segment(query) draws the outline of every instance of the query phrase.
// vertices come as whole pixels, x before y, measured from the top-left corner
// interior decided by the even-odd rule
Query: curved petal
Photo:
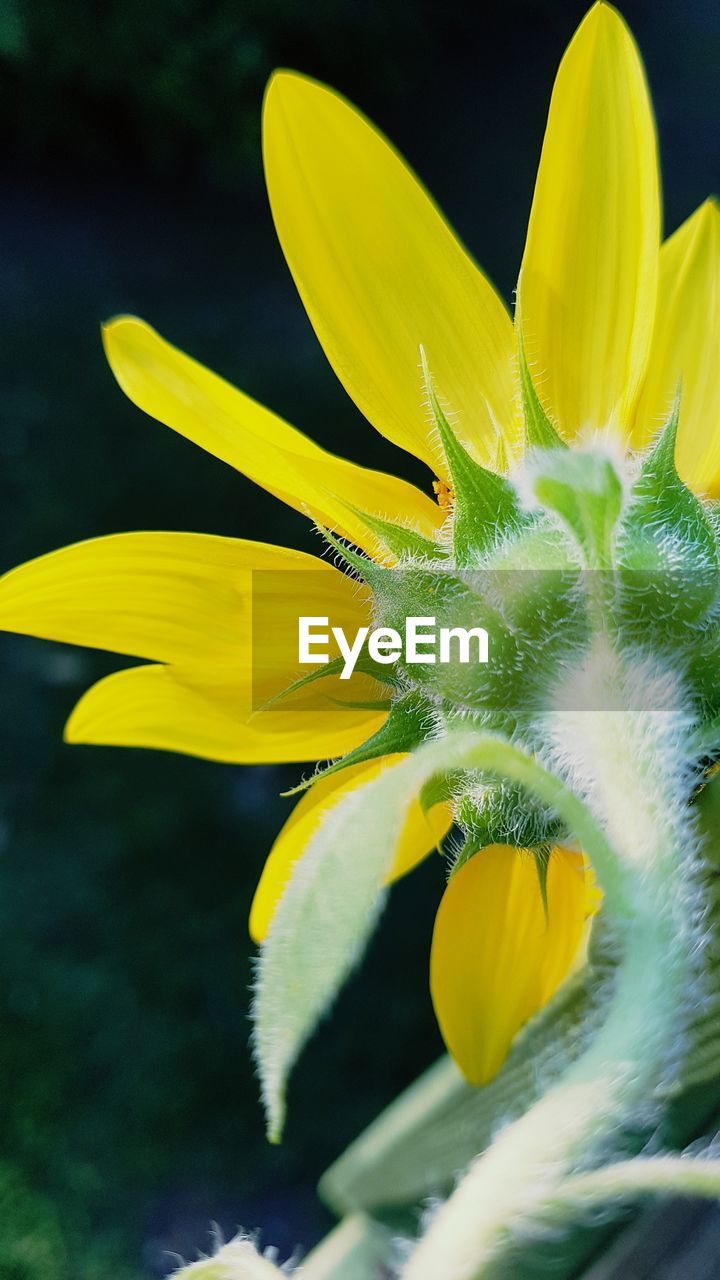
[[[637,447],[647,443],[668,418],[674,397],[681,384],[680,420],[676,456],[680,476],[693,490],[717,497],[720,493],[720,210],[715,200],[708,200],[666,241],[661,250],[657,315],[649,364],[636,416],[633,444]]]
[[[140,408],[249,477],[283,501],[374,554],[379,546],[355,509],[406,525],[431,538],[441,525],[441,514],[432,500],[406,481],[355,465],[326,452],[290,425],[161,338],[151,327],[135,317],[118,317],[104,326],[103,337],[107,359],[122,390]]]
[[[589,427],[610,427],[624,435],[630,431],[632,411],[647,360],[655,308],[660,227],[660,201],[654,121],[642,64],[632,37],[620,16],[609,6],[599,2],[586,15],[561,62],[553,92],[532,207],[519,286],[524,345],[538,380],[538,391],[548,412],[568,439]]]
[[[582,855],[554,848],[548,864],[546,917],[534,858],[526,851],[493,844],[471,858],[450,879],[437,914],[432,943],[430,974],[431,991],[437,1019],[446,1045],[467,1079],[475,1085],[486,1083],[502,1065],[515,1034],[530,1016],[547,1002],[572,967],[584,941],[588,907],[587,873]]]
[[[254,897],[249,922],[250,935],[256,943],[262,942],[270,925],[272,917],[295,864],[302,855],[315,831],[345,795],[369,782],[386,768],[404,758],[401,753],[359,765],[318,780],[297,804],[278,836],[269,854]],[[447,833],[453,821],[449,807],[446,803],[437,804],[426,815],[419,802],[415,801],[409,811],[397,850],[390,880],[395,880],[410,871],[435,848]]]
[[[48,639],[92,647],[157,661],[185,664],[212,663],[253,669],[258,699],[281,692],[297,675],[297,618],[304,614],[328,615],[349,633],[368,620],[369,602],[366,590],[323,560],[297,551],[244,540],[189,533],[143,532],[107,536],[75,544],[37,558],[9,572],[0,579],[0,628]],[[253,645],[252,622],[258,632]]]
[[[343,755],[380,728],[385,715],[351,708],[339,709],[329,703],[290,704],[260,715],[252,711],[252,692],[248,677],[227,672],[185,669],[168,666],[143,666],[115,673],[92,686],[79,701],[66,724],[65,739],[71,743],[148,748],[171,751],[226,763],[245,764],[306,761]]]
[[[424,345],[437,387],[457,412],[457,433],[482,462],[494,464],[498,427],[512,439],[515,428],[512,373],[513,339],[510,318],[496,293],[462,247],[420,184],[382,135],[344,99],[316,81],[295,73],[277,72],[268,85],[263,114],[263,150],[268,191],[279,239],[311,322],[335,372],[362,412],[381,433],[444,475],[445,462],[425,405],[419,366],[419,346]]]

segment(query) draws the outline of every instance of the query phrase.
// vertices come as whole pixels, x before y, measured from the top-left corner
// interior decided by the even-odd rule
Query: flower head
[[[273,217],[286,258],[314,329],[336,374],[373,427],[429,466],[427,490],[336,457],[175,348],[139,319],[120,316],[103,328],[106,356],[121,388],[141,409],[219,457],[362,553],[348,552],[367,589],[324,560],[260,543],[185,533],[132,533],[100,538],[52,553],[8,573],[0,585],[0,623],[5,629],[100,648],[146,660],[97,683],[83,696],[66,725],[67,741],[162,748],[229,762],[338,760],[304,795],[270,853],[253,905],[251,931],[261,941],[288,880],[312,834],[349,790],[357,790],[424,739],[450,731],[459,716],[493,717],[437,683],[385,685],[366,672],[364,693],[338,711],[339,677],[295,683],[299,672],[282,646],[268,645],[259,668],[247,638],[255,580],[265,577],[269,617],[319,611],[361,625],[379,605],[379,573],[431,573],[456,574],[502,553],[513,567],[548,567],[558,543],[521,511],[511,478],[527,449],[612,439],[635,456],[648,449],[665,421],[682,378],[682,413],[672,442],[679,478],[702,498],[720,496],[720,212],[708,201],[662,245],[655,129],[642,63],[624,21],[601,2],[588,12],[563,58],[554,88],[519,278],[515,323],[492,285],[461,245],[416,177],[380,133],[341,96],[302,75],[279,71],[268,85],[263,120],[265,169]],[[536,813],[514,828],[508,817],[519,798],[467,777],[432,796],[419,797],[399,841],[393,876],[405,873],[441,841],[454,820],[466,839],[438,913],[431,966],[432,992],[447,1044],[470,1079],[481,1083],[498,1068],[518,1027],[548,999],[581,956],[596,898],[582,854],[563,846],[564,832]],[[283,580],[282,599],[269,586],[276,571]],[[408,614],[408,600],[388,604]]]

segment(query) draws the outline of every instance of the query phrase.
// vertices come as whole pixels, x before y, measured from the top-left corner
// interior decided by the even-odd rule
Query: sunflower
[[[527,384],[548,433],[567,444],[610,438],[627,453],[642,453],[656,437],[682,378],[682,415],[674,456],[681,480],[698,496],[720,497],[720,217],[713,201],[703,204],[663,245],[655,129],[642,63],[624,21],[603,2],[588,12],[564,55],[553,91],[520,272],[515,320],[414,175],[385,138],[346,99],[303,75],[280,71],[269,81],[262,118],[265,173],[276,231],[310,321],[338,378],[373,427],[429,467],[427,491],[327,453],[281,419],[185,355],[136,317],[116,317],[102,331],[107,358],[120,387],[139,408],[220,458],[348,544],[353,565],[451,564],[458,457],[485,477],[512,474],[528,445]],[[321,681],[302,681],[286,645],[267,643],[260,662],[250,639],[253,615],[331,614],[351,630],[369,620],[373,593],[326,560],[267,544],[190,533],[144,532],[102,537],[51,553],[9,572],[0,583],[0,625],[7,630],[111,651],[145,661],[100,681],[85,693],[67,721],[66,741],[164,749],[231,763],[338,761],[312,781],[271,849],[252,907],[251,934],[262,943],[286,883],[313,834],[347,793],[358,790],[428,735],[443,731],[430,701],[411,706],[412,733],[395,734],[397,693],[366,673],[363,694],[349,702],[334,670]],[[596,895],[582,852],[563,846],[561,831],[537,843],[540,857],[527,856],[531,839],[482,840],[468,832],[469,797],[447,792],[417,799],[399,841],[392,878],[406,873],[439,844],[454,821],[469,835],[438,909],[431,959],[431,987],[438,1019],[449,1049],[470,1081],[481,1084],[498,1069],[518,1028],[546,1002],[582,956]],[[420,350],[426,353],[433,381],[419,369]]]

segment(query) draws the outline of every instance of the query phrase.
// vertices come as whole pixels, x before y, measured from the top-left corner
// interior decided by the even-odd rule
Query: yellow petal
[[[112,535],[75,544],[26,563],[0,578],[0,628],[163,662],[252,667],[257,703],[283,690],[300,673],[297,663],[298,616],[318,614],[351,631],[369,620],[368,592],[327,562],[300,552],[251,541],[187,533],[147,532]],[[252,642],[252,623],[256,626],[255,646]]]
[[[472,857],[450,879],[437,914],[433,936],[430,971],[431,991],[437,1019],[446,1045],[467,1079],[474,1084],[485,1084],[500,1068],[515,1035],[528,1018],[546,1003],[572,967],[584,938],[588,907],[587,879],[583,855],[555,848],[548,864],[546,918],[534,859],[528,852],[493,844]]]
[[[661,250],[657,315],[649,364],[637,413],[633,442],[636,447],[646,444],[666,421],[675,395],[681,384],[680,420],[676,459],[681,478],[695,491],[720,496],[720,209],[715,201],[708,200],[666,241]]]
[[[341,772],[319,779],[297,804],[275,841],[267,860],[253,900],[249,925],[251,937],[258,943],[264,939],[276,908],[294,867],[320,824],[345,795],[368,783],[385,769],[403,758],[401,754],[350,767]],[[405,874],[421,861],[445,837],[452,821],[449,807],[445,802],[435,806],[426,814],[417,800],[409,810],[396,852],[390,882]]]
[[[607,4],[596,4],[584,19],[563,58],[554,87],[533,202],[519,287],[524,343],[545,407],[568,439],[587,428],[611,427],[625,436],[632,426],[631,415],[646,363],[655,309],[660,222],[660,205],[654,121],[643,69],[635,43],[619,15]]]
[[[383,137],[348,102],[324,86],[299,74],[279,72],[270,80],[264,105],[263,144],[267,186],[279,239],[309,317],[332,367],[357,405],[377,430],[442,473],[445,464],[424,403],[419,367],[419,345],[424,344],[437,387],[457,414],[457,434],[484,463],[494,460],[498,426],[513,439],[512,325],[498,296],[455,237],[418,181]]]
[[[352,464],[323,450],[283,420],[165,341],[148,325],[134,317],[120,317],[106,324],[103,333],[106,355],[120,387],[137,406],[235,468],[295,508],[373,553],[378,549],[376,540],[350,506],[415,529],[431,538],[441,524],[441,514],[430,498],[405,481]]]
[[[345,708],[341,713],[330,703],[298,710],[294,705],[258,715],[253,713],[251,685],[247,674],[177,668],[169,666],[143,666],[113,674],[91,687],[76,706],[65,728],[66,742],[161,749],[223,762],[243,764],[307,761],[341,755],[357,746],[381,727],[385,714]]]

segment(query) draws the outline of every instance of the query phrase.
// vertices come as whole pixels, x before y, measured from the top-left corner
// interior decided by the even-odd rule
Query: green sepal
[[[349,508],[368,528],[377,538],[380,543],[394,556],[399,559],[407,558],[436,560],[447,556],[446,548],[439,543],[425,537],[415,530],[391,522],[374,515],[372,516],[358,508],[348,504]]]
[[[340,759],[284,794],[294,795],[309,788],[320,778],[338,773],[347,768],[389,755],[408,752],[426,740],[432,712],[431,705],[422,695],[413,691],[393,703],[386,720],[379,730],[359,746]]]
[[[639,479],[639,490],[662,498],[670,488],[676,486],[685,489],[677,471],[675,460],[679,422],[681,395],[678,389],[668,420],[658,435],[643,461]]]
[[[466,836],[466,840],[453,867],[453,873],[470,857],[489,845],[504,844],[523,849],[543,848],[556,841],[565,833],[562,825],[556,817],[530,797],[522,788],[506,783],[490,783],[484,786],[480,795],[464,795],[457,804],[457,819]]]
[[[402,581],[416,570],[393,567],[392,568],[378,564],[369,558],[353,549],[328,530],[321,527],[321,532],[327,541],[339,554],[359,577],[372,591],[375,605],[388,595],[388,582]],[[418,570],[423,574],[427,572],[432,575],[433,571]],[[437,570],[438,574],[445,571]]]
[[[460,442],[449,423],[436,394],[422,348],[421,358],[426,392],[448,465],[454,494],[453,531],[453,547],[457,567],[469,567],[475,565],[481,555],[495,545],[499,539],[523,523],[524,517],[512,486],[504,477],[484,468],[469,455]]]
[[[393,703],[390,699],[364,700],[349,700],[328,696],[327,700],[335,705],[346,709],[359,710],[364,710],[374,712],[390,712]]]
[[[527,362],[523,340],[520,334],[518,346],[518,358],[521,396],[525,429],[525,440],[526,448],[557,449],[567,449],[567,444],[562,439],[547,415],[537,394]]]
[[[356,550],[349,544],[319,523],[316,527],[327,542],[364,581],[371,585],[371,576],[373,572],[382,573],[383,569],[368,557]]]
[[[680,479],[674,462],[680,410],[679,394],[667,423],[645,460],[632,490],[619,541],[619,561],[623,576],[623,623],[634,633],[653,643],[665,644],[671,637],[673,642],[692,624],[702,620],[717,599],[720,568],[717,537],[712,517],[703,504]]]
[[[545,510],[552,511],[560,518],[581,549],[586,569],[610,569],[613,562],[613,544],[616,527],[623,508],[623,486],[615,468],[609,458],[602,453],[554,449],[547,451],[537,451],[527,465],[527,476],[533,497]]]
[[[257,715],[271,710],[287,698],[309,685],[324,679],[341,673],[345,664],[344,659],[340,657],[318,666],[312,671],[298,678],[285,688],[265,701],[257,710]],[[394,687],[397,683],[386,666],[373,662],[367,653],[362,652],[354,665],[353,675],[360,673]],[[343,706],[358,706],[364,704],[346,703],[334,698],[327,699]],[[369,707],[367,703],[363,705],[368,709],[376,709],[376,703]]]

